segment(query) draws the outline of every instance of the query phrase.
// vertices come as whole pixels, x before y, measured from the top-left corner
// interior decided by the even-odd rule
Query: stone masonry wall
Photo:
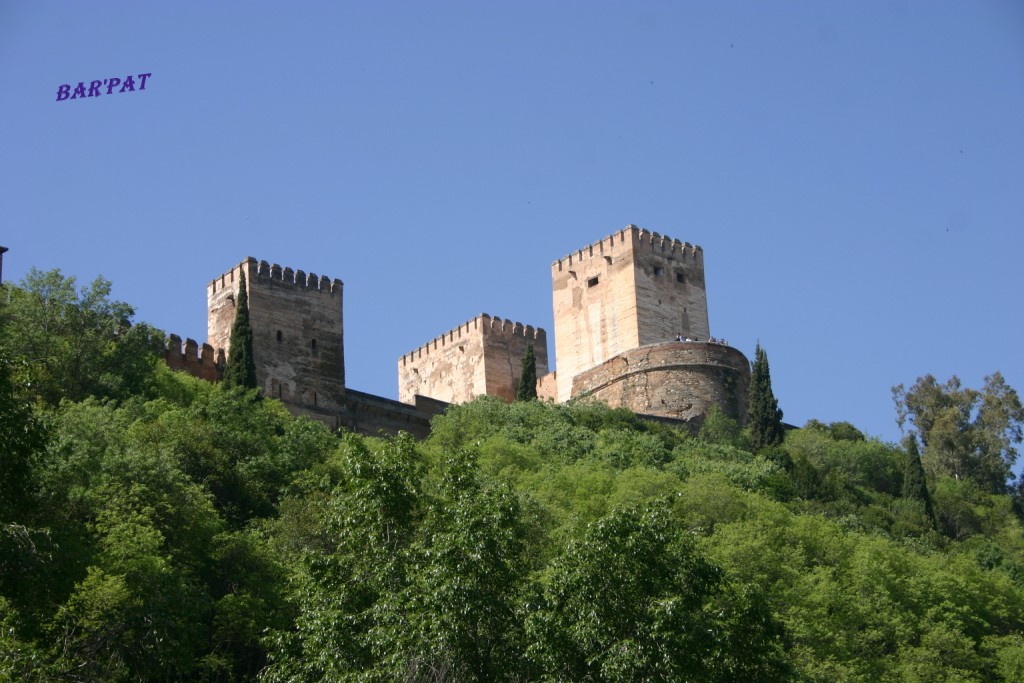
[[[345,393],[342,308],[343,284],[340,280],[257,261],[250,257],[207,285],[209,345],[226,349],[230,356],[230,332],[235,314],[235,305],[242,269],[246,273],[250,318],[253,331],[253,353],[257,369],[257,381],[266,396],[276,397],[297,408],[306,407],[316,412],[341,410]]]
[[[722,344],[702,342],[667,342],[642,347],[624,352],[600,365],[575,377],[572,390],[573,396],[588,395],[615,407],[624,407],[636,413],[688,421],[697,428],[712,405],[716,405],[726,414],[745,424],[747,411],[747,394],[750,378],[750,363],[740,351]]]
[[[189,338],[182,342],[181,337],[172,333],[165,342],[164,357],[166,363],[173,370],[185,372],[195,377],[211,382],[219,381],[222,375],[225,361],[225,354],[224,349],[215,349],[209,344],[203,344],[201,349],[196,341]]]
[[[507,401],[514,400],[522,369],[521,362],[528,345],[534,344],[538,377],[547,373],[547,353],[545,330],[482,314],[404,355],[398,360],[399,400],[403,403],[412,404],[418,395],[449,403],[462,403],[484,394],[500,397]]]
[[[639,231],[633,250],[634,272],[639,338],[639,346],[673,340],[680,335],[707,342],[710,335],[708,318],[702,248],[654,233]]]
[[[675,339],[679,334],[707,340],[709,334],[702,252],[698,247],[630,225],[622,230],[554,262],[552,266],[552,284],[555,327],[555,347],[558,370],[555,378],[557,401],[567,401],[572,395],[573,377],[619,354],[642,345]]]

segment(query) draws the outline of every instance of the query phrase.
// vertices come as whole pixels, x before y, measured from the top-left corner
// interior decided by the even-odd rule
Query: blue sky
[[[4,279],[19,281],[30,267],[59,269],[85,283],[101,273],[144,322],[205,341],[205,283],[248,255],[344,280],[347,385],[396,398],[398,356],[481,312],[544,327],[553,353],[550,262],[631,223],[704,247],[711,331],[752,357],[758,339],[768,352],[776,394],[788,422],[847,420],[886,441],[898,438],[889,388],[927,373],[979,386],[996,369],[1019,391],[1024,390],[1021,254],[1024,248],[1024,9],[1020,2],[576,2],[88,3],[0,1],[0,243],[12,249],[4,258]],[[152,72],[145,90],[56,102],[59,85]]]

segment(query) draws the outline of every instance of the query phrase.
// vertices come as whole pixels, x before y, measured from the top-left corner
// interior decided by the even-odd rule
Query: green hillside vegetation
[[[1016,394],[996,372],[977,392],[927,377],[896,390],[898,413],[910,436],[901,446],[867,437],[851,424],[812,422],[753,452],[751,433],[714,411],[697,436],[596,403],[477,400],[439,415],[427,440],[335,434],[245,387],[221,388],[166,369],[154,353],[160,332],[131,322],[131,307],[109,300],[109,283],[100,280],[81,290],[58,273],[32,273],[20,287],[4,286],[0,319],[0,681],[1024,681],[1024,538],[1019,489],[1006,485],[1024,417]]]

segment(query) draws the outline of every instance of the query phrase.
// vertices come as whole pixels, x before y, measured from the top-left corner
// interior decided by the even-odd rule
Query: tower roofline
[[[585,258],[604,255],[606,250],[614,250],[617,244],[625,244],[627,234],[632,243],[640,244],[645,242],[659,248],[663,251],[678,252],[682,254],[689,252],[694,255],[702,251],[701,246],[692,244],[655,232],[644,229],[633,224],[629,224],[622,229],[588,245],[576,250],[561,258],[553,261],[551,265],[553,269],[560,268],[566,264],[570,265]]]
[[[272,263],[249,256],[226,272],[210,281],[209,286],[215,291],[234,283],[234,273],[238,270],[244,268],[249,276],[249,280],[267,279],[274,280],[309,290],[334,293],[341,291],[344,285],[343,281],[338,278],[331,278],[327,276],[288,267],[283,267],[276,263]]]

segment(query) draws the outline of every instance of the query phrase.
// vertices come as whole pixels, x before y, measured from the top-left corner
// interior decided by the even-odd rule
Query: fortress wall
[[[188,338],[183,343],[180,336],[171,333],[165,342],[164,357],[166,363],[173,370],[185,372],[195,377],[212,382],[219,381],[222,375],[225,361],[225,353],[223,349],[214,349],[210,344],[203,344],[201,348],[195,340]]]
[[[484,327],[485,394],[493,396],[497,396],[508,402],[515,401],[522,372],[522,361],[530,344],[534,347],[536,374],[538,378],[548,373],[548,365],[546,332],[542,329],[498,318],[492,318],[489,326]]]
[[[706,297],[703,252],[700,247],[651,232],[637,231],[633,254],[636,306],[639,323],[639,346],[676,339],[679,335],[705,341],[710,337]]]
[[[420,439],[429,436],[431,418],[445,411],[449,404],[421,396],[415,396],[412,405],[353,390],[347,390],[344,402],[345,409],[339,419],[344,428],[360,433],[370,435],[386,434],[395,435],[400,431],[405,431]]]
[[[702,339],[709,337],[702,250],[697,246],[631,225],[622,230],[554,262],[552,266],[552,283],[558,375],[556,380],[558,401],[568,400],[571,394],[573,377],[625,351],[646,344],[672,340],[681,334]]]
[[[426,396],[449,403],[465,402],[485,392],[483,340],[482,315],[462,324],[399,358],[398,364],[399,400],[406,404],[413,404],[416,395]]]
[[[576,374],[601,363],[620,352],[638,345],[639,341],[632,255],[635,243],[635,226],[628,227],[552,263],[552,291],[555,327],[555,353],[557,361],[557,401],[562,402],[570,399],[572,379]]]
[[[726,414],[744,424],[747,416],[747,394],[750,378],[750,363],[741,352],[726,345],[701,342],[668,342],[641,347],[625,352],[576,377],[573,382],[572,396],[588,395],[615,407],[624,407],[636,413],[683,420],[698,428],[710,407],[716,405]]]
[[[537,391],[538,399],[544,401],[556,402],[557,398],[557,370],[543,375],[538,374]]]
[[[253,332],[253,353],[257,369],[257,381],[266,396],[273,396],[297,406],[315,410],[340,410],[345,391],[343,333],[343,283],[339,280],[256,260],[250,257],[208,284],[208,329],[211,346],[220,345],[230,353],[230,330],[233,323],[240,276],[243,269],[246,274],[250,315]]]
[[[547,372],[546,333],[541,329],[488,315],[481,314],[432,340],[413,351],[400,357],[398,363],[399,387],[399,400],[404,403],[413,403],[417,395],[449,403],[463,403],[483,394],[500,396],[506,400],[514,399],[521,371],[521,361],[528,345],[533,343],[537,362],[538,376]]]

